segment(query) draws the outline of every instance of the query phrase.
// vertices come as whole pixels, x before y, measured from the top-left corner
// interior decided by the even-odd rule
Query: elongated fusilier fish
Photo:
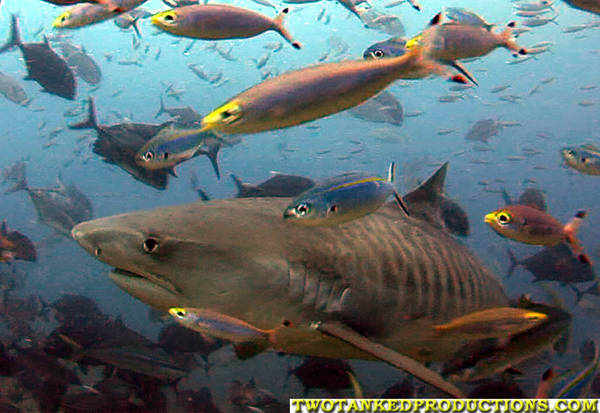
[[[291,202],[289,198],[246,198],[211,201],[135,212],[93,220],[79,225],[73,231],[73,236],[85,250],[98,259],[114,267],[109,276],[118,286],[145,303],[164,311],[173,308],[197,308],[212,312],[203,321],[217,322],[221,329],[237,329],[245,325],[245,331],[274,331],[268,340],[280,351],[309,355],[343,358],[373,358],[364,351],[310,326],[321,321],[341,323],[381,345],[423,360],[442,359],[453,353],[450,349],[458,344],[452,334],[436,335],[433,326],[481,309],[505,306],[506,299],[501,286],[490,272],[463,246],[432,222],[407,216],[394,204],[384,206],[379,211],[341,227],[314,227],[292,226],[281,220],[281,211]],[[433,188],[441,188],[446,172],[446,164],[436,174],[406,197],[414,202],[407,207],[423,211],[439,194],[427,193]],[[428,216],[440,216],[439,211]]]

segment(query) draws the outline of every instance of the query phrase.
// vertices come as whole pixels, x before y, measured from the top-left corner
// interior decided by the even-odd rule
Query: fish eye
[[[310,210],[310,206],[307,204],[303,203],[296,206],[295,209],[298,216],[304,216],[308,214]]]
[[[572,156],[575,156],[575,151],[571,149],[571,150],[568,151],[568,154]]]
[[[61,22],[65,22],[67,18],[67,17],[68,16],[65,15],[61,16],[60,20]]]
[[[144,251],[147,253],[153,253],[157,251],[159,246],[158,240],[154,238],[151,237],[144,240],[143,245]]]
[[[179,318],[183,318],[187,315],[186,314],[185,310],[181,309],[177,311],[176,314]]]
[[[175,18],[174,14],[170,13],[164,16],[164,20],[168,22],[172,22],[176,19]]]
[[[330,206],[328,212],[331,213],[336,213],[338,210],[338,206],[334,204]]]
[[[509,223],[511,219],[509,215],[505,213],[502,213],[498,215],[498,221],[502,224],[507,224]]]
[[[587,159],[586,157],[582,157],[581,160],[582,163],[586,163]]]
[[[240,109],[237,107],[233,107],[222,112],[221,114],[221,118],[223,122],[227,123],[231,123],[238,119],[239,118],[238,114],[240,113]]]
[[[152,151],[146,151],[142,157],[144,161],[151,161],[153,159],[154,155]]]
[[[163,159],[168,159],[169,155],[168,152],[165,152],[163,157],[165,158]]]
[[[95,256],[98,257],[100,256],[102,252],[101,248],[96,248],[94,252]]]
[[[376,49],[374,53],[373,51],[373,55],[376,57],[380,58],[384,56],[384,52],[383,51],[378,49],[377,51]]]

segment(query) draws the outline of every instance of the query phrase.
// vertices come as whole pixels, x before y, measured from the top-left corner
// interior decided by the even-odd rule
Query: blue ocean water
[[[466,65],[479,81],[479,87],[464,92],[464,99],[454,103],[439,103],[438,97],[446,94],[452,84],[441,78],[395,83],[389,88],[407,112],[424,111],[420,117],[406,117],[401,127],[363,121],[342,113],[314,122],[318,129],[302,126],[241,137],[243,143],[221,150],[222,180],[217,180],[206,157],[197,157],[177,167],[179,178],[170,178],[168,190],[158,191],[137,181],[116,166],[106,164],[90,150],[91,139],[77,142],[84,135],[96,136],[94,132],[67,130],[66,125],[74,121],[62,114],[93,94],[101,124],[119,123],[113,112],[136,122],[159,123],[153,118],[159,106],[159,97],[169,83],[184,91],[179,100],[165,98],[166,107],[190,106],[204,115],[239,92],[261,81],[261,75],[250,59],[263,57],[265,43],[283,42],[283,49],[273,54],[267,65],[281,72],[317,63],[320,55],[328,49],[328,39],[335,36],[350,46],[344,58],[360,58],[365,48],[390,36],[367,28],[335,1],[292,5],[284,25],[304,47],[298,52],[272,31],[250,39],[219,41],[220,47],[232,47],[233,63],[206,49],[210,42],[198,40],[187,55],[181,54],[190,41],[158,32],[147,20],[141,20],[142,46],[133,51],[131,30],[123,32],[110,21],[76,30],[60,31],[85,48],[101,66],[104,78],[97,91],[79,80],[77,102],[70,102],[42,92],[35,82],[21,81],[33,103],[24,108],[0,99],[2,118],[0,169],[27,158],[27,179],[31,187],[52,186],[60,172],[65,182],[76,184],[92,200],[95,217],[194,201],[198,196],[190,189],[189,176],[192,171],[198,176],[202,189],[215,198],[232,197],[236,192],[230,172],[253,184],[269,178],[272,171],[322,178],[357,169],[384,175],[390,161],[398,163],[400,176],[427,178],[442,162],[451,161],[446,192],[466,209],[472,225],[471,235],[462,241],[502,279],[509,264],[506,248],[512,248],[521,259],[540,249],[501,238],[483,223],[483,215],[503,205],[501,194],[482,190],[506,188],[515,197],[528,185],[544,190],[551,214],[565,223],[580,209],[589,211],[578,235],[592,260],[600,260],[600,219],[598,178],[579,174],[562,166],[559,150],[564,146],[600,141],[600,47],[600,32],[597,27],[569,35],[560,29],[599,18],[557,2],[558,24],[549,24],[519,36],[518,43],[526,47],[541,41],[553,41],[552,51],[522,64],[508,65],[513,58],[505,48]],[[37,263],[16,263],[27,275],[25,293],[39,294],[49,302],[68,292],[92,297],[106,313],[121,317],[129,327],[154,339],[161,325],[148,323],[147,307],[116,287],[106,276],[107,266],[91,258],[76,243],[65,239],[47,242],[53,231],[35,221],[35,209],[25,192],[0,196],[1,218],[39,244]],[[544,299],[550,287],[574,315],[571,345],[574,352],[583,339],[596,337],[600,303],[596,297],[585,298],[585,309],[575,304],[573,290],[557,283],[533,284],[531,274],[520,268],[504,284],[510,298],[526,293]],[[296,384],[286,388],[279,385],[287,370],[286,362],[270,353],[244,363],[227,357],[209,378],[218,402],[226,403],[226,387],[233,378],[246,380],[251,377],[283,399],[302,388]],[[422,13],[405,4],[386,10],[400,17],[408,36],[416,35],[439,9],[446,6],[467,7],[501,26],[515,19],[510,1],[452,1],[424,0]],[[18,13],[24,42],[40,41],[41,35],[58,33],[50,25],[63,9],[37,0],[4,0],[0,15],[0,38],[7,38],[10,14]],[[488,145],[493,151],[479,152],[463,137],[474,122],[488,118],[518,122],[522,125],[503,129]],[[375,394],[402,375],[379,363],[353,362],[365,388]],[[26,71],[19,51],[0,54],[0,71],[22,80]],[[196,78],[187,66],[197,62],[208,73],[222,72],[228,82],[217,88]],[[274,17],[275,11],[248,0],[231,2]],[[523,147],[535,148],[541,153],[516,161],[506,159],[511,156],[521,156]],[[154,12],[168,8],[160,0],[150,0],[142,6]],[[57,136],[56,145],[45,148],[48,132],[65,127]],[[555,78],[537,94],[527,95],[543,78]],[[332,20],[326,25],[315,20],[323,7]],[[497,99],[503,93],[521,96],[516,104]],[[142,67],[118,65],[121,59],[138,59]],[[505,83],[512,87],[496,95],[489,90]],[[446,127],[456,131],[441,137],[435,132]],[[357,147],[365,150],[341,160]],[[273,368],[268,372],[258,368],[266,362]],[[381,136],[395,137],[395,142],[382,142]],[[581,90],[584,85],[598,85],[597,89]],[[372,0],[374,7],[383,6],[383,0]],[[578,105],[583,101],[593,101],[591,106]],[[471,163],[484,158],[489,164]],[[320,155],[316,153],[328,149],[332,152]],[[160,60],[153,59],[160,48]],[[348,142],[357,139],[360,146]]]

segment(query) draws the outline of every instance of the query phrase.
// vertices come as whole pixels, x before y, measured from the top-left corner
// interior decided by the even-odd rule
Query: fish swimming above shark
[[[73,229],[72,235],[87,252],[115,268],[108,275],[119,287],[146,304],[165,312],[174,307],[193,307],[224,315],[221,321],[233,318],[248,326],[269,332],[269,342],[276,351],[322,357],[372,359],[395,353],[394,360],[411,357],[421,361],[441,361],[465,342],[452,335],[436,336],[432,325],[483,309],[506,306],[507,299],[500,283],[466,247],[456,241],[440,222],[441,211],[425,213],[427,207],[438,209],[448,164],[444,164],[427,181],[405,196],[409,207],[422,212],[408,218],[394,205],[385,205],[375,213],[341,226],[316,228],[286,225],[280,213],[289,202],[290,198],[241,198],[209,201],[134,212],[97,219],[80,224]],[[437,374],[412,360],[421,369]]]

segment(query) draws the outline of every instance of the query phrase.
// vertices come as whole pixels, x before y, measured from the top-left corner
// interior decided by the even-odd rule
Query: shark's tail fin
[[[81,122],[70,125],[69,126],[70,129],[98,129],[98,124],[97,119],[94,99],[90,96],[88,99],[88,115],[87,119]]]
[[[13,14],[11,17],[10,35],[7,41],[0,49],[0,54],[5,52],[15,47],[18,47],[22,45],[22,41],[20,35],[19,24],[17,15]]]

